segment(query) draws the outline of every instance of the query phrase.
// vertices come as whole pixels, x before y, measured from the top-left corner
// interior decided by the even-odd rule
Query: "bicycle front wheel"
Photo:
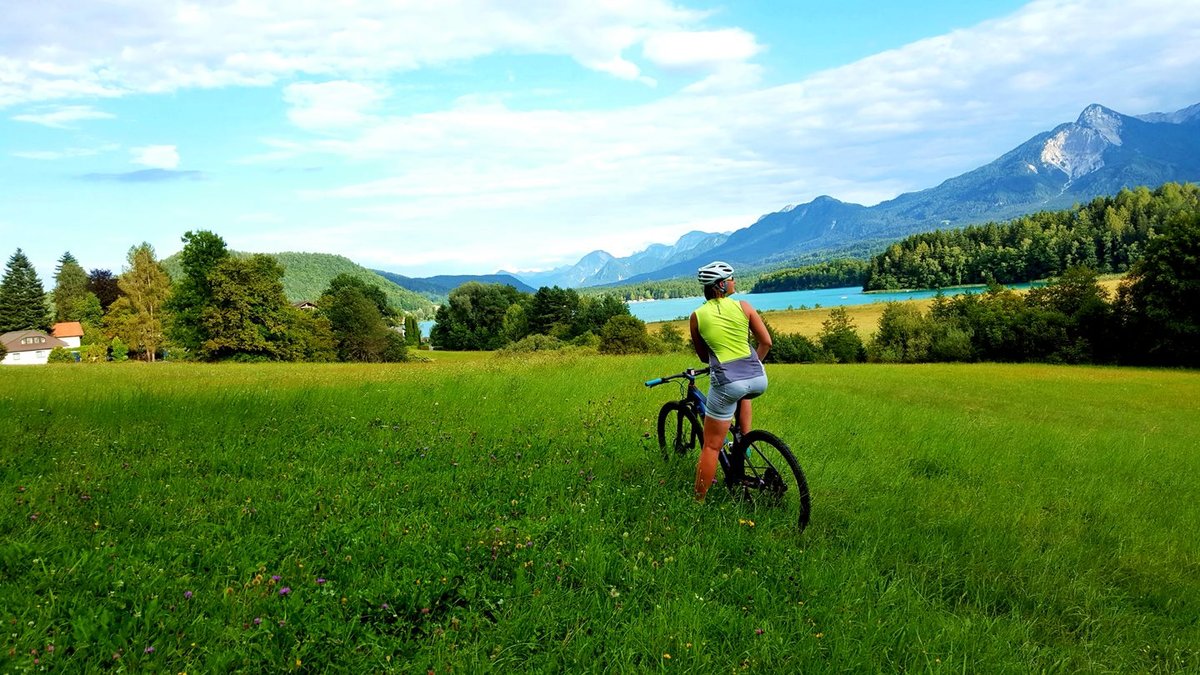
[[[664,459],[675,455],[682,456],[701,447],[703,435],[702,426],[691,409],[679,400],[665,403],[659,413],[657,430],[659,443]]]
[[[755,508],[777,509],[796,514],[799,529],[803,531],[809,523],[811,510],[811,499],[806,478],[800,466],[788,446],[773,434],[760,430],[754,430],[744,436],[731,452],[741,453],[745,457],[743,476],[739,482],[730,486],[736,495],[741,497]]]

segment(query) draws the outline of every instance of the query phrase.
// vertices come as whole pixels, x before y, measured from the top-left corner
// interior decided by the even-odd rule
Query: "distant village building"
[[[80,322],[61,322],[54,325],[51,330],[51,335],[65,343],[68,348],[75,350],[79,349],[81,345],[81,339],[84,334],[83,328]]]
[[[312,311],[317,309],[317,305],[313,302],[308,300],[303,300],[293,303],[293,307],[297,309],[308,311]]]
[[[41,331],[31,330],[11,331],[0,336],[0,342],[7,352],[0,364],[5,365],[42,365],[47,363],[50,351],[56,347],[69,347],[65,342]]]

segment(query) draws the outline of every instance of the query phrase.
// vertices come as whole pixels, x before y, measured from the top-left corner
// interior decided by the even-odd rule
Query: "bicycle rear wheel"
[[[743,476],[740,481],[730,486],[735,496],[739,496],[755,508],[778,509],[790,513],[795,511],[799,528],[802,532],[808,526],[811,510],[811,499],[805,475],[790,449],[784,442],[770,432],[754,430],[744,436],[730,451],[745,457]]]
[[[702,426],[690,408],[680,401],[674,401],[664,404],[659,413],[657,430],[659,443],[664,459],[675,455],[682,456],[701,447],[703,435]]]

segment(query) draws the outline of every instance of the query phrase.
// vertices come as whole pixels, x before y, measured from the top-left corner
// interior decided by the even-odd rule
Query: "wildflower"
[[[278,625],[281,627],[285,626],[286,622],[286,621],[282,619],[278,621]]]
[[[279,595],[284,596],[288,595],[291,591],[290,587],[282,587],[279,591]]]
[[[278,575],[272,575],[271,580],[273,582],[279,582],[282,578]]]
[[[765,631],[761,628],[756,628],[755,630],[755,634],[758,635],[762,635]]]
[[[322,578],[318,578],[317,577],[316,582],[318,585],[322,585],[326,583],[326,579]]]
[[[50,644],[46,646],[45,651],[48,653],[53,653],[55,650],[55,646],[52,644]]]
[[[184,598],[189,600],[193,597],[193,592],[189,590],[184,592]]]
[[[144,653],[147,654],[151,654],[155,652],[155,648],[153,646],[149,646],[144,649]]]
[[[256,617],[253,621],[254,625],[257,625],[255,626],[261,625],[262,621],[262,617]]]
[[[664,653],[662,658],[668,660],[671,659],[671,655],[668,653]]]

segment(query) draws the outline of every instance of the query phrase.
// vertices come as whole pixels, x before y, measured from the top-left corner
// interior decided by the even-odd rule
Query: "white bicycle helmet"
[[[697,275],[698,280],[702,285],[708,286],[729,278],[733,275],[734,270],[729,264],[722,261],[714,261],[699,268]]]

